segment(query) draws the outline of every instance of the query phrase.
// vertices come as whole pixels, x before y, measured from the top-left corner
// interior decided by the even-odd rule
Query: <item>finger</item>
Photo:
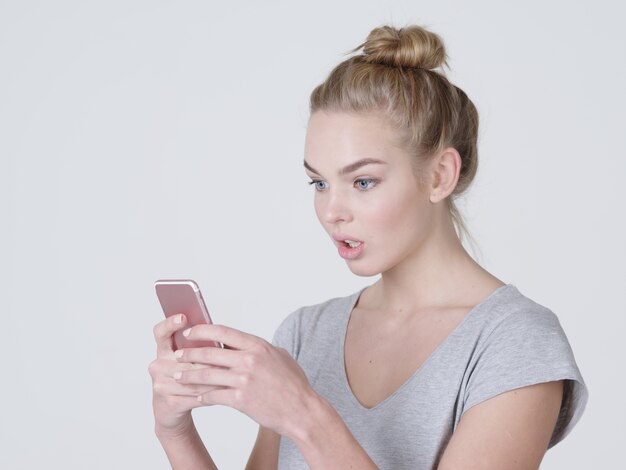
[[[213,385],[182,384],[173,379],[160,382],[153,387],[155,393],[161,396],[183,396],[196,398],[200,394],[205,393],[220,387]]]
[[[180,396],[170,395],[165,400],[171,408],[180,412],[190,410],[199,407],[204,405],[198,401],[197,397],[184,396]],[[195,401],[195,403],[192,402]]]
[[[173,344],[172,335],[186,325],[186,316],[183,314],[177,314],[169,317],[156,324],[153,330],[154,335],[157,346],[157,356],[161,356],[173,353]]]
[[[241,391],[233,388],[216,388],[216,389],[200,394],[196,398],[201,405],[223,405],[238,409],[237,406],[242,403]]]
[[[224,369],[211,367],[206,367],[201,369],[178,371],[174,372],[173,377],[176,382],[183,384],[188,384],[209,385],[225,387],[244,386],[251,380],[250,374],[245,372],[235,372],[228,369]]]
[[[170,395],[172,396],[167,396],[164,400],[169,408],[178,412],[183,412],[197,408],[201,406],[208,406],[203,404],[198,401],[197,397],[182,396],[178,396]]]
[[[237,350],[226,350],[221,348],[208,346],[210,347],[187,348],[176,350],[174,353],[175,358],[182,363],[188,363],[205,364],[223,367],[236,367],[240,360],[240,356],[244,354]]]
[[[153,383],[159,383],[167,379],[173,380],[173,376],[176,371],[199,369],[213,366],[205,364],[199,364],[187,362],[178,363],[174,360],[161,358],[157,358],[150,363],[148,367],[148,371],[152,379]]]
[[[258,337],[227,326],[214,324],[200,324],[183,331],[183,335],[190,340],[203,340],[216,341],[235,349],[250,349],[264,340]]]

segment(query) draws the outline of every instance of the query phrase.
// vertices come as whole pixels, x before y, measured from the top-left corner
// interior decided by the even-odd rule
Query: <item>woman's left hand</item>
[[[247,415],[259,424],[280,434],[289,436],[297,422],[309,408],[311,399],[316,397],[316,392],[311,387],[303,370],[286,350],[274,346],[262,338],[222,325],[197,325],[190,328],[183,333],[189,340],[213,340],[226,345],[224,349],[216,347],[184,348],[174,353],[178,361],[218,366],[182,371],[177,381],[184,384],[212,385],[220,387],[198,396],[198,400],[205,405],[221,404],[234,408]]]

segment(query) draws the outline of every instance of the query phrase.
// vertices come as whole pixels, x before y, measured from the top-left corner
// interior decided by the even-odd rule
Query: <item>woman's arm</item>
[[[359,444],[334,408],[318,395],[315,395],[309,406],[309,412],[300,417],[292,439],[298,447],[311,469],[358,469],[369,470],[378,468],[365,451]]]
[[[258,435],[246,466],[244,470],[274,470],[278,468],[279,449],[281,436],[277,433],[260,425]]]
[[[155,326],[153,331],[157,347],[157,358],[150,363],[148,370],[151,376],[153,385],[153,409],[155,420],[155,433],[165,451],[173,469],[194,469],[213,470],[218,469],[203,444],[196,430],[191,414],[192,409],[201,405],[197,399],[198,394],[211,390],[212,386],[195,386],[187,387],[176,382],[175,377],[184,370],[190,370],[207,367],[202,365],[186,363],[182,364],[177,361],[173,348],[172,336],[174,332],[186,326],[187,321],[185,315],[175,315],[160,322]]]
[[[178,431],[173,431],[169,429],[159,429],[159,425],[155,426],[155,432],[166,454],[171,465],[172,469],[199,470],[218,470],[216,466],[204,445],[196,429],[192,419],[190,418],[188,423]]]
[[[315,411],[311,406],[309,415],[299,417],[298,426],[294,426],[294,434],[290,437],[298,447],[311,469],[347,469],[351,468],[368,470],[377,468],[332,407],[323,401],[319,399],[319,410]],[[261,470],[276,469],[278,465],[280,435],[270,429],[260,426],[258,436],[245,470]]]
[[[217,341],[226,345],[229,349],[209,348],[182,349],[178,361],[219,367],[213,367],[183,371],[176,381],[187,386],[215,387],[210,391],[199,394],[199,401],[204,405],[226,405],[249,416],[261,426],[290,439],[297,445],[311,469],[335,469],[357,468],[365,470],[378,468],[358,443],[334,408],[314,391],[300,365],[284,349],[275,347],[263,339],[223,325],[197,325],[183,332],[188,339]],[[261,468],[261,461],[271,464],[271,447],[276,445],[277,440],[270,437],[256,443],[247,468]]]
[[[438,470],[462,469],[471,470],[521,470],[538,469],[553,434],[559,413],[563,394],[563,380],[542,383],[516,389],[503,393],[474,406],[464,413],[441,459]]]

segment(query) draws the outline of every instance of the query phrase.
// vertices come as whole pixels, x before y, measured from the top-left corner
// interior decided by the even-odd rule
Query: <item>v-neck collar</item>
[[[369,285],[362,288],[348,297],[348,303],[341,327],[340,333],[339,350],[339,364],[340,370],[339,374],[343,383],[346,392],[349,396],[351,402],[364,413],[371,412],[382,407],[387,403],[391,401],[398,395],[412,382],[417,378],[429,363],[433,361],[441,352],[464,327],[470,317],[475,316],[477,311],[479,311],[483,308],[495,297],[502,292],[515,287],[512,283],[508,283],[499,287],[472,308],[463,318],[459,323],[439,344],[414,372],[411,376],[387,397],[372,407],[368,408],[361,404],[354,394],[349,384],[345,364],[345,341],[347,334],[347,329],[352,312],[362,293]]]

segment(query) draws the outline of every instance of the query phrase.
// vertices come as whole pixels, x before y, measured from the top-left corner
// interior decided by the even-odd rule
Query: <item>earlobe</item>
[[[444,149],[436,159],[434,173],[434,180],[430,197],[430,202],[435,203],[444,199],[453,192],[459,178],[461,163],[460,155],[456,149],[449,147]]]

